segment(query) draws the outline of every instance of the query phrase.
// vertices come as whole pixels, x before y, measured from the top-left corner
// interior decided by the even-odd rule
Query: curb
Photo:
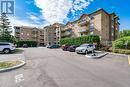
[[[5,72],[13,70],[21,67],[25,65],[26,64],[25,61],[21,61],[22,63],[18,65],[8,68],[2,69],[0,69],[0,73],[3,72]]]
[[[90,56],[86,55],[84,56],[88,58],[92,58],[95,59],[100,58],[108,54],[109,53],[103,53],[103,54],[96,56]]]
[[[129,56],[126,54],[121,54],[117,53],[107,52],[107,53],[115,55],[124,56]]]
[[[130,55],[128,55],[128,64],[130,67]]]

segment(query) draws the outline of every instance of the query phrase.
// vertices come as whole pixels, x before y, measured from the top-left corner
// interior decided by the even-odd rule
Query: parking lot
[[[60,49],[49,49],[41,47],[39,48],[25,48],[24,51],[25,59],[27,64],[23,67],[9,72],[0,73],[0,83],[1,87],[129,87],[130,85],[130,67],[128,64],[128,56],[124,55],[121,55],[109,54],[99,59],[95,59],[87,58],[83,55],[77,54],[73,52],[63,51]],[[7,83],[8,80],[8,85]]]

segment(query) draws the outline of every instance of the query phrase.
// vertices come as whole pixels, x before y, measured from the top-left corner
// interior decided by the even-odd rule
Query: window
[[[20,28],[18,28],[16,27],[15,31],[16,33],[20,33]]]
[[[81,36],[83,36],[83,33],[81,33]]]
[[[3,43],[0,43],[0,46],[5,46],[10,44]]]
[[[92,16],[90,16],[90,19],[93,20],[95,18]]]

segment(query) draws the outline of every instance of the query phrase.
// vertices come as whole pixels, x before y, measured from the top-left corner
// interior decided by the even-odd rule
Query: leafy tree
[[[122,30],[124,31],[120,31],[119,37],[122,38],[123,37],[130,36],[130,30]]]
[[[14,40],[14,36],[11,35],[12,32],[9,20],[6,14],[7,13],[1,13],[0,20],[0,41],[2,41],[13,42]]]

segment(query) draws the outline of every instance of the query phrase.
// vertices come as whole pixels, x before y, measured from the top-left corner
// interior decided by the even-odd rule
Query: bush
[[[100,44],[100,40],[99,36],[95,35],[91,35],[89,36],[85,36],[74,38],[65,38],[60,40],[60,45],[68,44],[71,45],[80,45],[86,43],[97,43],[99,45]]]
[[[120,31],[119,37],[122,38],[123,37],[130,36],[130,30],[122,30],[124,31]]]
[[[28,47],[37,47],[37,42],[35,41],[18,41],[17,43],[16,41],[17,47],[23,47],[24,44],[27,44]]]
[[[125,49],[125,44],[128,40],[128,43],[127,48],[130,49],[130,36],[126,36],[128,37],[125,37],[118,39],[112,43],[112,47],[115,49]]]
[[[113,52],[116,53],[126,54],[130,54],[130,50],[122,49],[113,49]]]

